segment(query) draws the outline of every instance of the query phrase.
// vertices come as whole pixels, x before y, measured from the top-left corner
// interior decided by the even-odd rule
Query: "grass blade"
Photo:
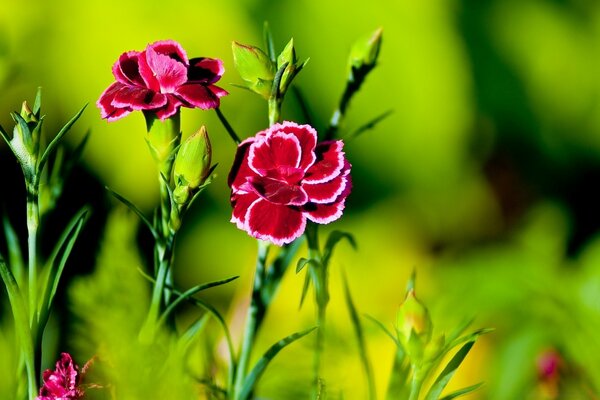
[[[13,228],[7,215],[4,213],[3,220],[3,225],[8,251],[8,260],[12,270],[12,272],[18,285],[24,284],[23,280],[24,274],[24,264],[21,249],[16,232]]]
[[[461,347],[449,362],[444,369],[439,375],[430,389],[425,398],[425,400],[438,400],[443,390],[454,375],[456,371],[475,343],[474,341],[470,341]]]
[[[479,383],[475,385],[474,385],[458,390],[447,395],[442,398],[441,400],[452,400],[459,397],[472,392],[476,390],[481,387],[484,383]]]
[[[279,341],[270,347],[256,364],[247,376],[241,391],[238,397],[241,400],[247,400],[253,389],[256,383],[260,378],[266,369],[271,360],[283,349],[294,342],[314,331],[318,327],[314,327],[307,330],[290,335]]]
[[[109,187],[105,187],[113,197],[120,201],[136,214],[146,226],[150,231],[155,240],[159,240],[158,234],[154,227],[146,217],[141,210],[138,209],[134,204],[124,197],[111,189]]]

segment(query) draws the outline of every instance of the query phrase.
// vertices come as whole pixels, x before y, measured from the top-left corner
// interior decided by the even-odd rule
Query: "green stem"
[[[264,280],[266,272],[266,261],[268,250],[268,242],[258,240],[258,250],[256,268],[253,285],[250,305],[248,311],[238,365],[237,364],[233,400],[246,400],[242,397],[242,390],[247,373],[252,350],[257,332],[261,325],[266,312],[266,305],[263,300],[262,295],[262,289],[265,283]]]
[[[408,400],[418,400],[422,384],[421,372],[419,368],[415,368],[413,372],[413,377],[411,383],[409,398]]]
[[[232,139],[238,145],[241,141],[233,128],[229,123],[221,111],[219,107],[215,108],[216,113],[220,121]]]
[[[39,211],[37,190],[34,188],[28,188],[27,201],[27,219],[28,241],[28,274],[29,278],[28,285],[29,313],[29,322],[32,329],[37,321],[37,233],[39,225]]]
[[[13,275],[4,261],[0,256],[0,276],[4,282],[7,292],[15,323],[15,330],[20,345],[21,355],[24,361],[27,379],[28,400],[34,399],[37,394],[37,377],[35,365],[35,357],[32,332],[28,323],[27,310],[21,291]]]
[[[281,108],[283,99],[279,97],[271,97],[268,101],[268,109],[269,127],[281,121]]]

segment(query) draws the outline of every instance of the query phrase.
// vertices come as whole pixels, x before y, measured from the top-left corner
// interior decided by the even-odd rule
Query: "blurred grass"
[[[180,41],[190,56],[222,57],[227,70],[220,84],[232,93],[223,100],[223,111],[242,138],[266,127],[266,109],[258,97],[229,85],[241,81],[231,66],[230,41],[261,45],[262,21],[269,20],[279,50],[293,35],[299,57],[312,59],[298,79],[318,130],[325,127],[344,84],[347,52],[354,39],[382,25],[385,37],[379,64],[352,105],[344,127],[347,133],[389,108],[395,112],[375,129],[347,144],[346,151],[353,165],[354,189],[345,216],[333,228],[352,231],[360,249],[340,248],[332,265],[332,304],[325,366],[332,397],[364,398],[365,385],[343,298],[339,268],[346,269],[358,309],[391,324],[411,270],[417,268],[421,296],[446,330],[467,317],[476,316],[476,326],[494,326],[498,330],[478,343],[451,387],[486,381],[486,387],[467,398],[533,398],[540,384],[534,360],[544,348],[556,348],[565,360],[560,383],[566,399],[587,398],[576,391],[598,391],[600,347],[594,334],[600,311],[598,268],[600,260],[598,197],[593,188],[600,178],[600,3],[588,1],[499,0],[409,1],[374,0],[367,3],[307,0],[302,2],[253,0],[180,2],[170,6],[158,1],[0,1],[0,124],[10,128],[9,114],[42,85],[49,133],[87,101],[91,104],[79,125],[81,135],[87,126],[93,131],[83,164],[102,185],[107,185],[149,212],[157,200],[156,174],[143,140],[144,118],[136,114],[112,124],[101,121],[93,103],[113,79],[109,68],[123,51],[142,48],[151,41],[170,38]],[[219,177],[190,213],[177,249],[177,281],[183,286],[240,274],[240,281],[205,294],[236,317],[250,289],[255,242],[230,224],[226,178],[235,148],[212,112],[183,110],[183,135],[191,134],[200,124],[207,123]],[[302,278],[288,273],[259,340],[263,349],[275,340],[314,323],[310,303],[297,310]],[[260,391],[272,397],[310,379],[310,341],[284,351],[262,381]],[[394,345],[366,321],[365,325],[380,397],[386,387]],[[296,102],[290,95],[284,108],[285,117],[303,121]],[[5,144],[0,144],[0,158],[9,158]],[[3,327],[0,342],[7,342],[9,328]],[[68,139],[75,144],[80,137],[74,134]],[[286,398],[301,398],[301,391]]]

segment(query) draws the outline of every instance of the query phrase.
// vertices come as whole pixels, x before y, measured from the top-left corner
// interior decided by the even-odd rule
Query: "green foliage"
[[[136,224],[131,216],[118,209],[109,219],[94,273],[90,276],[78,278],[71,287],[70,294],[72,309],[77,321],[71,336],[80,355],[85,358],[98,357],[88,373],[87,382],[107,386],[102,390],[88,390],[90,399],[118,398],[128,400],[152,398],[196,399],[200,388],[185,371],[186,357],[173,337],[164,332],[152,345],[141,345],[138,340],[139,329],[143,322],[148,308],[149,298],[146,280],[136,271],[141,261],[136,251],[135,238]]]

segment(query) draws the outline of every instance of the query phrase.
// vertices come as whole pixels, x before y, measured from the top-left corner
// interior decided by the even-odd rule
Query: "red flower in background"
[[[71,356],[67,353],[62,353],[60,358],[57,362],[54,371],[49,369],[43,372],[43,385],[36,400],[75,400],[83,398],[84,392],[81,386],[82,374],[79,370],[79,367],[73,363]]]
[[[225,90],[213,84],[220,79],[224,71],[223,63],[220,59],[202,58],[188,59],[184,50],[177,42],[168,40],[149,44],[143,52],[131,51],[122,54],[112,68],[116,81],[104,91],[97,102],[102,117],[110,121],[116,120],[136,110],[148,110],[154,112],[162,120],[174,115],[181,106],[192,108],[210,109],[218,107],[220,102],[219,98],[227,94]]]
[[[351,190],[350,165],[344,156],[342,141],[328,141],[317,144],[317,133],[310,125],[299,125],[290,121],[282,124],[276,124],[241,143],[238,148],[233,168],[229,176],[229,185],[232,189],[231,200],[233,207],[232,222],[255,238],[266,240],[278,245],[289,243],[300,236],[304,232],[307,220],[322,224],[327,224],[337,219],[342,215],[346,199]]]

